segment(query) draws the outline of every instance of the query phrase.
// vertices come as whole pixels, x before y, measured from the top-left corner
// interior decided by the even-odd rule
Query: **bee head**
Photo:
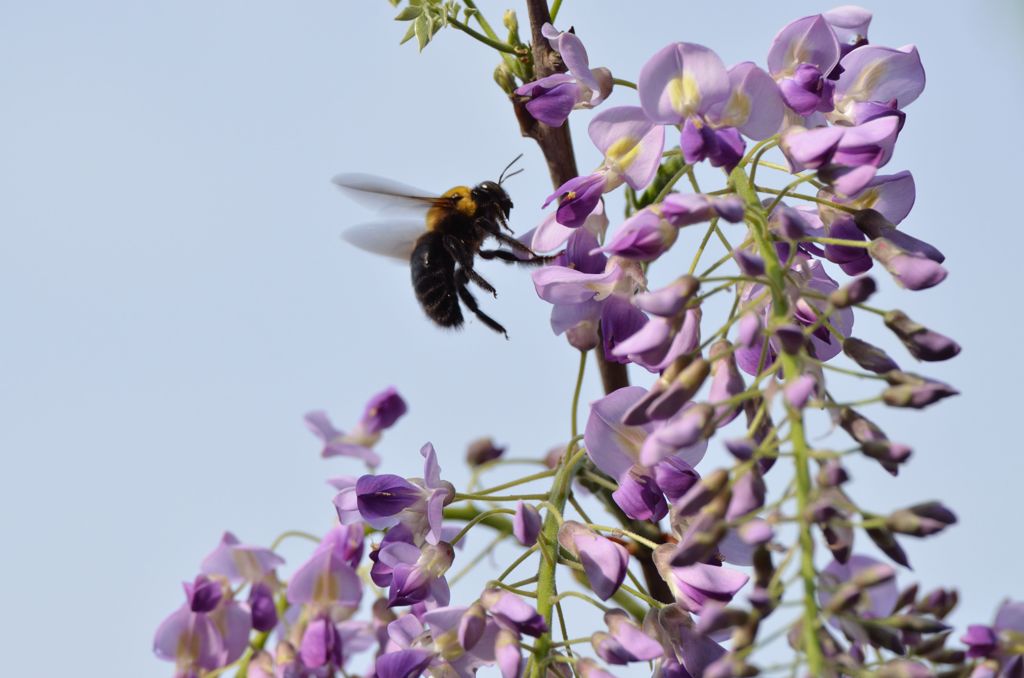
[[[473,199],[480,208],[491,207],[498,207],[506,218],[514,206],[508,194],[499,184],[492,181],[484,181],[473,188],[471,194]]]

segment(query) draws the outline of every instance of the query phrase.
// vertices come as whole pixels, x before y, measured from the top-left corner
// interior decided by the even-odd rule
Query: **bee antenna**
[[[523,153],[521,153],[513,159],[502,171],[498,181],[499,187],[504,180],[516,175],[524,171],[523,168],[521,168],[507,175],[506,174],[511,167],[523,157]]]

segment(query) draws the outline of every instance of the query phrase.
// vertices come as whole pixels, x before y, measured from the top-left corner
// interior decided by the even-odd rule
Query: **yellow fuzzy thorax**
[[[476,216],[477,205],[473,199],[471,188],[467,186],[456,186],[443,194],[427,212],[427,229],[433,231],[446,215],[454,211],[468,217]]]

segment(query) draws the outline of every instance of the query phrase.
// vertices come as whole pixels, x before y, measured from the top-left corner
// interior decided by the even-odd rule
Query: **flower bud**
[[[737,248],[732,251],[732,255],[740,270],[745,276],[756,277],[764,275],[765,271],[765,264],[763,258],[743,248]]]
[[[710,373],[710,363],[700,356],[683,369],[663,394],[648,407],[647,412],[652,419],[665,419],[677,413],[698,391]]]
[[[655,480],[642,467],[634,466],[619,479],[619,488],[612,493],[612,498],[628,517],[634,520],[649,520],[658,521],[668,513],[668,507],[664,493]]]
[[[782,351],[790,355],[794,355],[798,354],[805,344],[805,337],[801,328],[793,324],[784,324],[775,328],[774,335]]]
[[[929,502],[898,510],[889,515],[886,520],[886,526],[894,532],[913,536],[922,537],[936,533],[957,522],[955,514],[939,502]]]
[[[680,314],[700,287],[699,279],[691,275],[683,275],[670,284],[656,291],[637,294],[634,299],[636,306],[642,310],[652,314],[668,318]]]
[[[514,10],[509,9],[504,12],[503,19],[503,24],[511,34],[518,34],[519,26],[517,15]]]
[[[849,337],[843,341],[842,351],[862,368],[877,374],[881,374],[893,370],[899,370],[898,366],[883,350],[857,338]]]
[[[484,437],[473,441],[469,444],[466,454],[466,461],[469,466],[473,467],[477,467],[498,459],[502,456],[507,448],[497,446],[492,438],[488,437]]]
[[[748,471],[739,476],[733,484],[731,497],[726,514],[726,519],[731,521],[755,511],[763,506],[767,490],[760,472],[756,466],[752,466]]]
[[[904,250],[891,241],[885,238],[880,238],[872,241],[868,248],[869,255],[886,268],[900,286],[912,290],[921,290],[930,288],[942,282],[947,277],[948,272],[942,265],[923,255]]]
[[[707,605],[702,612],[695,627],[696,632],[705,635],[715,633],[746,624],[750,615],[745,610],[717,605]]]
[[[956,589],[946,589],[938,588],[926,594],[913,606],[912,610],[917,613],[930,614],[940,619],[944,618],[957,606],[959,597]]]
[[[754,346],[761,333],[762,327],[762,323],[759,315],[753,312],[746,312],[740,319],[738,323],[737,345],[746,348],[750,348]]]
[[[724,401],[736,396],[744,391],[745,385],[736,363],[731,344],[725,340],[719,340],[710,346],[709,353],[711,364],[711,384],[708,395],[708,401],[713,402]],[[729,423],[739,414],[740,408],[739,403],[731,406],[725,405],[716,406],[715,412],[716,424],[719,428]]]
[[[695,485],[674,505],[677,515],[681,517],[688,517],[694,515],[723,491],[728,491],[729,472],[725,469],[716,469],[704,477]]]
[[[910,568],[910,564],[905,552],[896,540],[891,531],[885,528],[867,528],[866,531],[869,537],[882,552],[895,562],[905,567]]]
[[[493,73],[493,78],[495,82],[506,94],[510,95],[516,90],[517,86],[513,73],[503,60],[495,69]]]
[[[671,560],[672,567],[681,567],[703,561],[716,552],[718,544],[727,533],[727,526],[723,520],[729,501],[729,494],[727,490],[718,494],[712,501],[705,505],[687,527]]]
[[[837,308],[846,308],[866,301],[877,291],[877,286],[873,278],[869,276],[863,276],[852,281],[846,285],[836,290],[830,294],[829,299],[830,304]]]
[[[959,394],[958,391],[947,385],[940,382],[922,379],[921,383],[913,384],[903,384],[886,388],[882,394],[883,401],[888,405],[895,407],[907,407],[917,409],[921,409],[942,399]]]
[[[894,332],[914,357],[923,361],[940,361],[949,359],[957,355],[961,350],[959,345],[950,338],[930,330],[926,327],[913,321],[901,311],[896,310],[885,313],[884,320],[887,327]]]
[[[842,464],[836,459],[830,459],[823,464],[818,474],[818,483],[823,487],[831,488],[840,486],[849,480],[849,476]]]
[[[536,543],[539,534],[541,529],[542,522],[540,514],[534,506],[527,504],[520,500],[517,504],[513,518],[513,535],[520,544],[524,546],[531,546]]]
[[[784,397],[789,406],[797,410],[803,409],[814,392],[817,382],[814,376],[809,374],[805,374],[797,377],[784,386]]]
[[[472,650],[480,640],[486,628],[487,619],[486,612],[480,602],[476,601],[465,612],[460,620],[458,631],[458,640],[463,649],[467,651]]]

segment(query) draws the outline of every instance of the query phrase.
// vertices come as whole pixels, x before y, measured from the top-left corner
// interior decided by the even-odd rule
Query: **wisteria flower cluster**
[[[1004,601],[991,624],[973,624],[958,636],[946,619],[959,599],[955,590],[900,582],[910,565],[902,540],[932,536],[957,522],[953,511],[938,501],[921,501],[890,512],[863,506],[855,497],[849,460],[862,457],[895,476],[912,452],[860,412],[867,406],[923,409],[958,392],[909,365],[953,359],[961,349],[954,340],[898,311],[868,304],[880,285],[918,291],[938,286],[947,276],[942,252],[902,228],[916,197],[911,172],[887,170],[909,106],[924,90],[925,74],[917,48],[877,46],[868,41],[869,11],[849,5],[789,22],[772,39],[762,61],[727,66],[711,48],[680,40],[653,51],[633,82],[594,67],[575,29],[560,30],[544,0],[528,0],[532,43],[522,42],[515,13],[505,14],[503,39],[473,3],[409,0],[398,15],[423,49],[444,26],[460,30],[501,54],[495,79],[509,97],[524,133],[538,141],[557,184],[544,203],[550,213],[521,239],[535,250],[558,255],[531,275],[539,299],[550,306],[550,326],[581,355],[568,434],[527,476],[510,477],[516,460],[487,437],[467,445],[473,480],[463,493],[443,479],[438,453],[428,441],[419,451],[422,476],[375,472],[401,462],[374,449],[408,409],[394,387],[372,396],[361,419],[347,434],[335,428],[323,411],[307,414],[306,423],[323,444],[322,455],[363,461],[368,474],[331,478],[337,524],[323,536],[289,531],[268,548],[244,544],[228,532],[184,588],[184,603],[158,628],[153,648],[183,678],[206,678],[230,671],[253,678],[468,676],[492,666],[505,678],[551,676],[605,678],[627,665],[667,678],[769,675],[776,670],[811,676],[1024,676],[1024,602]],[[587,131],[601,162],[592,172],[578,173],[565,141],[574,111],[595,109]],[[500,544],[520,545],[520,555],[473,589],[456,583]],[[585,423],[576,414],[589,354],[601,368],[606,394],[591,401]],[[285,562],[276,552],[282,538],[306,537],[317,545],[284,579]],[[893,354],[856,336],[855,327],[879,321],[903,348]],[[761,665],[757,652],[774,643],[789,643],[791,664]],[[569,605],[596,608],[583,637],[571,637]],[[604,196],[622,189],[626,215],[613,229]],[[720,188],[701,189],[695,168],[705,163],[722,179]],[[855,379],[878,388],[853,402],[839,394]],[[624,367],[631,364],[649,376],[644,385],[629,385]],[[713,243],[725,251],[716,261],[704,261]],[[485,488],[483,478],[502,470],[501,482]],[[799,613],[795,619],[777,613],[790,605]],[[612,96],[634,102],[609,106]]]

